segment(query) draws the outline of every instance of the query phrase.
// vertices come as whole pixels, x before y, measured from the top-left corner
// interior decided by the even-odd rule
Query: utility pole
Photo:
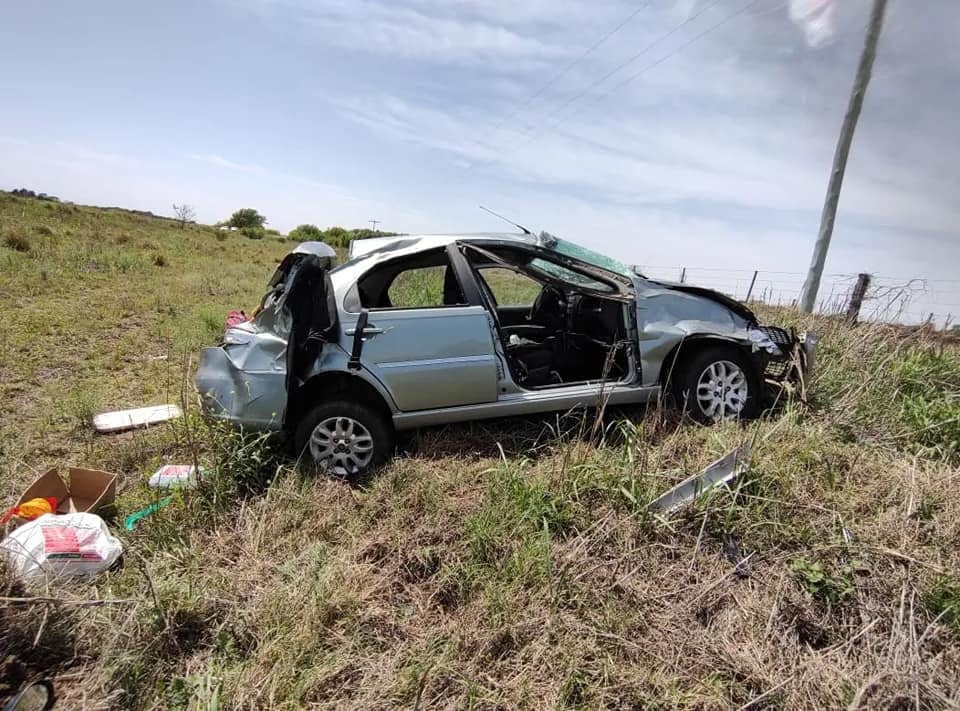
[[[837,144],[819,229],[808,273],[804,284],[801,309],[808,314],[813,311],[834,226],[841,188],[852,141],[868,85],[870,80],[878,42],[881,33],[887,0],[874,0],[864,45],[845,117]]]
[[[369,220],[368,222],[373,225],[373,231],[376,232],[377,230],[377,226],[382,221],[376,220]]]

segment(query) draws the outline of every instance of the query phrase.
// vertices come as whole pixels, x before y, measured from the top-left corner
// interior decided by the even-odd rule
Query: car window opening
[[[440,249],[390,261],[372,270],[358,280],[357,289],[360,306],[373,310],[396,309],[439,308],[469,305],[461,285],[449,262],[449,258],[445,250]]]
[[[613,292],[612,287],[559,264],[515,250],[467,248],[465,253],[479,277],[481,289],[491,308],[509,368],[516,383],[525,389],[538,389],[604,380],[614,382],[626,380],[630,374],[630,361],[626,344],[625,307],[621,300],[604,296],[600,291]],[[507,302],[497,295],[509,295]],[[520,301],[519,306],[508,302]]]

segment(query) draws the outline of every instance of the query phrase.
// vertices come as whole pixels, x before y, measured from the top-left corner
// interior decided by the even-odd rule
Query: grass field
[[[50,466],[85,465],[120,473],[118,512],[110,527],[125,544],[124,567],[91,583],[42,591],[0,577],[0,693],[38,675],[53,678],[67,708],[344,708],[490,709],[801,708],[949,708],[960,703],[960,350],[926,332],[879,326],[850,326],[788,312],[763,315],[823,333],[816,393],[809,404],[790,402],[762,422],[701,428],[662,411],[618,413],[597,424],[590,413],[425,430],[364,489],[302,474],[261,440],[207,427],[197,415],[189,376],[199,348],[216,340],[228,308],[253,308],[289,242],[257,240],[131,213],[0,195],[0,502],[10,506],[27,483]],[[646,504],[663,489],[749,438],[754,450],[750,477],[736,493],[720,493],[665,521],[645,513]],[[211,483],[150,518],[133,534],[122,530],[123,517],[152,501],[145,479],[162,462],[190,462],[195,457],[216,473]],[[93,436],[89,419],[98,411],[166,402],[189,403],[188,418],[144,432]],[[741,577],[724,554],[724,541],[738,541],[748,559],[749,577]],[[61,599],[58,605],[21,600],[38,594]]]

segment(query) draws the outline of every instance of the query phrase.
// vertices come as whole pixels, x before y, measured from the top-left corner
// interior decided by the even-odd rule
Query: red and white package
[[[62,515],[46,514],[17,528],[0,544],[0,548],[12,572],[25,581],[42,580],[52,582],[63,579],[91,578],[110,568],[122,556],[122,546],[119,540],[112,536],[101,518],[91,513],[76,513]]]
[[[178,487],[187,488],[196,486],[200,478],[207,473],[193,465],[163,465],[150,477],[148,484],[151,488],[160,489],[166,489]]]

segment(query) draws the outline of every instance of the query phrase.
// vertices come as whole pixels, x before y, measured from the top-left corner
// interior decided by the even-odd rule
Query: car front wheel
[[[332,401],[312,408],[297,428],[295,439],[296,449],[302,460],[313,463],[318,469],[343,478],[364,477],[388,458],[391,452],[393,439],[391,426],[381,414],[362,403],[346,401]]]
[[[759,410],[758,396],[760,387],[754,369],[744,355],[735,349],[721,346],[710,346],[693,355],[687,362],[680,379],[677,397],[686,412],[700,423],[710,424],[723,420],[750,419],[756,416]]]

